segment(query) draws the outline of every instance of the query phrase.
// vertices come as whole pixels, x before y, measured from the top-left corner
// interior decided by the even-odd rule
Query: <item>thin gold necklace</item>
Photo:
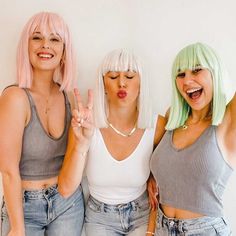
[[[189,126],[198,124],[200,122],[203,120],[209,120],[210,119],[212,115],[210,114],[205,117],[199,120],[198,122],[192,123],[187,124],[186,121],[181,127],[181,129],[184,130],[188,129]]]
[[[47,115],[50,110],[50,107],[48,103],[49,103],[49,101],[50,95],[46,100],[45,114]]]
[[[130,137],[136,130],[137,129],[136,122],[135,123],[135,124],[132,130],[127,134],[124,133],[115,128],[109,121],[108,123],[109,127],[110,127],[118,134],[124,137]]]

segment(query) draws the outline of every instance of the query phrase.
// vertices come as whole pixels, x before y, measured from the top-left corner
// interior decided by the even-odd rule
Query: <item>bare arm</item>
[[[153,236],[155,231],[156,225],[157,209],[151,209],[150,212],[149,217],[149,221],[146,233],[146,236]]]
[[[27,121],[27,102],[26,97],[24,93],[25,92],[18,88],[8,88],[3,94],[0,98],[0,148],[1,152],[0,165],[0,170],[2,174],[2,180],[3,184],[4,196],[9,217],[11,229],[9,236],[12,235],[22,236],[25,235],[24,228],[24,220],[22,202],[22,195],[21,180],[19,170],[19,163],[21,155],[22,138],[24,129]]]
[[[63,165],[58,178],[58,189],[60,193],[63,197],[69,197],[77,188],[80,185],[86,160],[87,153],[89,149],[90,143],[94,130],[92,109],[93,103],[93,96],[92,91],[88,90],[88,103],[85,108],[82,103],[78,90],[75,90],[76,102],[77,102],[78,110],[76,109],[73,110],[73,116],[69,133],[69,137],[67,149]]]
[[[236,93],[235,93],[232,99],[229,104],[227,109],[229,109],[230,115],[230,128],[234,129],[234,131],[236,136]]]
[[[156,186],[156,182],[152,174],[153,173],[151,173],[147,182],[147,187],[149,199],[150,204],[152,209],[154,210],[157,206],[158,202],[157,201],[157,197],[158,191]],[[165,127],[167,120],[165,117],[159,115],[157,121],[157,122],[154,139],[154,148],[157,146],[163,136],[165,132]]]
[[[158,198],[157,200],[158,192],[156,182],[152,174],[151,172],[147,185],[149,200],[151,207],[147,232],[146,236],[153,235],[154,235],[155,229],[156,216],[157,212]],[[164,117],[160,115],[158,117],[157,122],[154,139],[154,148],[158,145],[162,138],[165,132],[165,126],[167,122],[168,112],[166,113],[166,117]]]
[[[229,163],[233,168],[236,168],[236,93],[228,105],[226,109],[225,115],[222,123],[219,127],[218,130],[218,134],[220,134],[218,138],[218,141],[225,156],[225,157]]]
[[[162,138],[165,132],[165,126],[167,122],[168,116],[168,110],[165,117],[160,115],[158,116],[156,128],[155,132],[154,143],[154,147],[156,147],[158,145]]]

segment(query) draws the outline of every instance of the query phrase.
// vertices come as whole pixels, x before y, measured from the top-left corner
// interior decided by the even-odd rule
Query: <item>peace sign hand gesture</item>
[[[75,140],[77,144],[89,146],[89,144],[94,132],[93,108],[93,94],[92,90],[88,90],[88,101],[87,106],[83,106],[82,99],[79,93],[78,89],[74,89],[75,99],[76,99],[77,107],[79,109],[74,109],[72,112],[72,119],[71,124],[73,129],[74,137],[75,135]]]

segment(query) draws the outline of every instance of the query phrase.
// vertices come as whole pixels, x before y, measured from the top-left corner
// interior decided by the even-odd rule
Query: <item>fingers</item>
[[[76,87],[74,90],[74,93],[77,105],[79,111],[83,111],[82,112],[86,110],[86,109],[91,110],[93,109],[93,91],[90,89],[88,89],[88,100],[86,108],[83,104],[81,96],[78,89]]]
[[[87,120],[82,119],[78,119],[72,118],[71,122],[72,128],[81,128],[92,129],[93,127],[92,123]]]
[[[149,196],[149,203],[152,210],[155,210],[156,209],[158,205],[158,201],[156,193],[154,192],[149,191],[148,198]]]
[[[77,106],[79,111],[83,110],[82,98],[81,97],[78,89],[76,87],[74,90],[74,93],[76,101]]]
[[[156,183],[154,179],[153,178],[149,178],[147,189],[148,189],[148,193],[150,206],[152,209],[153,210],[155,210],[156,209],[158,205],[158,201],[157,196],[158,195]]]

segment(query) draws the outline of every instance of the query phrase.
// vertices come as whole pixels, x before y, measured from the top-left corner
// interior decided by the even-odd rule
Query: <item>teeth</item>
[[[191,89],[190,89],[186,91],[188,94],[191,93],[201,90],[201,88],[193,88]]]
[[[39,54],[38,56],[42,58],[52,58],[52,55],[48,54]]]

